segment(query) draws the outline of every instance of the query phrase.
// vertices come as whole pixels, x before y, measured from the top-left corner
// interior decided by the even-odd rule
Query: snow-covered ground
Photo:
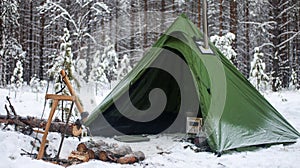
[[[294,144],[288,146],[278,145],[271,146],[270,148],[261,148],[253,151],[235,152],[231,152],[220,157],[216,157],[213,153],[196,153],[190,149],[184,149],[185,143],[173,141],[181,136],[179,135],[172,135],[163,134],[159,135],[152,135],[149,142],[132,143],[126,144],[130,146],[135,150],[143,151],[147,158],[142,162],[131,165],[122,165],[114,163],[108,163],[96,160],[91,161],[77,165],[71,166],[72,168],[95,167],[150,167],[168,167],[172,168],[193,167],[212,167],[216,168],[220,167],[298,167],[300,164],[300,139]],[[24,168],[28,167],[32,168],[47,167],[47,168],[62,167],[54,164],[32,159],[27,156],[21,156],[22,149],[31,152],[32,148],[29,141],[34,141],[32,137],[17,132],[6,130],[0,130],[0,168]],[[300,130],[300,91],[284,91],[279,93],[275,93],[269,92],[263,94],[296,129]],[[23,89],[23,91],[17,94],[17,99],[14,99],[14,93],[10,93],[12,98],[12,102],[18,114],[22,116],[41,116],[44,103],[44,93],[31,93],[29,89]],[[66,158],[73,149],[74,151],[79,142],[77,138],[66,138],[62,148],[61,158]],[[48,137],[50,142],[48,153],[55,153],[60,141],[60,135],[56,133],[50,133]],[[6,89],[0,89],[0,114],[5,114],[4,105],[6,102],[5,98],[10,92]],[[109,143],[115,142],[121,145],[125,143],[118,142],[111,138],[99,137],[92,137],[95,140],[101,139]],[[49,113],[49,106],[46,107],[44,118],[47,118]],[[161,155],[156,153],[163,151],[171,153]],[[91,137],[86,137],[81,140],[87,142]],[[94,103],[101,100],[101,98],[97,98]]]

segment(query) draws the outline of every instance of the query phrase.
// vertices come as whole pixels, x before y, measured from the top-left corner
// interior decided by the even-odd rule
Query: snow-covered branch
[[[296,33],[288,39],[284,41],[277,45],[279,47],[292,40],[297,37],[300,33],[300,31],[299,31]]]

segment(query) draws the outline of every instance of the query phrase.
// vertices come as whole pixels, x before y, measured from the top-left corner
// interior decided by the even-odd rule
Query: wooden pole
[[[76,97],[74,96],[59,95],[51,94],[47,94],[45,97],[46,99],[59,100],[71,101],[75,101]]]
[[[47,122],[44,133],[43,134],[42,140],[38,154],[37,158],[38,160],[43,158],[44,154],[45,145],[46,143],[49,130],[49,129],[51,125],[54,114],[56,109],[58,105],[58,101],[61,100],[69,101],[73,101],[75,100],[75,96],[56,95],[52,94],[48,94],[44,97],[47,99],[52,99],[53,101],[53,102],[49,116]],[[65,132],[67,130],[64,130],[64,134]]]
[[[50,113],[47,124],[46,125],[44,135],[43,135],[41,144],[37,157],[38,160],[43,158],[45,146],[47,138],[47,137],[51,123],[53,117],[57,106],[58,104],[58,100],[56,99],[57,100],[53,100],[53,102]]]
[[[80,103],[80,102],[77,96],[76,95],[76,94],[69,80],[69,79],[64,70],[60,70],[62,71],[60,72],[63,80],[65,83],[71,95],[76,97],[75,100],[75,104],[77,108],[80,113],[84,112],[84,110]]]

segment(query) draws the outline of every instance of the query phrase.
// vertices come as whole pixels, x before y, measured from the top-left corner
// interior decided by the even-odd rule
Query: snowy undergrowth
[[[287,146],[281,145],[275,145],[268,148],[260,148],[253,151],[233,152],[217,157],[212,153],[196,153],[189,149],[183,149],[184,143],[173,141],[183,135],[170,134],[172,135],[162,134],[159,135],[152,135],[149,142],[134,143],[126,144],[131,146],[133,150],[140,150],[144,152],[146,156],[146,160],[132,165],[122,165],[114,163],[109,163],[93,160],[86,163],[70,166],[71,168],[96,167],[113,167],[117,168],[122,167],[145,167],[149,168],[164,167],[174,168],[178,167],[211,167],[215,168],[230,167],[297,167],[300,163],[300,142]],[[34,141],[33,137],[27,136],[17,132],[5,130],[0,130],[0,151],[1,155],[0,160],[0,168],[5,168],[9,167],[18,168],[31,167],[38,168],[47,167],[52,168],[60,166],[42,161],[34,160],[26,156],[21,156],[22,150],[31,151],[32,147],[29,141]],[[278,111],[298,130],[300,130],[300,106],[299,102],[300,96],[300,91],[283,91],[278,93],[268,92],[262,93]],[[31,93],[30,89],[24,89],[16,100],[12,98],[12,102],[19,114],[23,116],[40,116],[43,106],[43,99],[44,93],[39,93],[40,98],[37,102],[35,93]],[[61,158],[66,158],[71,151],[76,149],[76,147],[79,142],[78,138],[66,138],[62,149]],[[58,148],[60,140],[60,135],[56,133],[50,133],[48,138],[50,142],[49,145],[48,153],[55,153]],[[4,107],[5,102],[5,98],[10,92],[5,89],[0,89],[0,107]],[[99,137],[93,137],[94,140],[101,139],[109,143],[117,143],[121,145],[126,143],[118,142],[111,138]],[[100,102],[109,91],[97,96],[95,102]],[[49,111],[49,106],[45,111],[45,119],[48,115]],[[4,108],[0,108],[0,113],[5,115]],[[91,137],[86,137],[81,141],[87,141]],[[156,154],[159,152],[166,152],[171,154]]]

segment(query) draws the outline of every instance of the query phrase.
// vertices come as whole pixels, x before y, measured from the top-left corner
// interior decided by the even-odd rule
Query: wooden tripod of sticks
[[[39,151],[37,157],[37,159],[42,159],[44,155],[46,142],[49,131],[50,126],[59,101],[70,101],[75,104],[77,108],[80,113],[83,113],[83,109],[80,103],[70,82],[64,70],[60,70],[62,71],[60,73],[71,95],[72,96],[60,95],[50,94],[46,94],[45,99],[50,99],[53,101],[50,112],[44,132],[43,133],[42,131],[43,135]],[[81,128],[77,134],[78,137],[81,133]],[[69,115],[70,116],[71,114],[71,110]]]

